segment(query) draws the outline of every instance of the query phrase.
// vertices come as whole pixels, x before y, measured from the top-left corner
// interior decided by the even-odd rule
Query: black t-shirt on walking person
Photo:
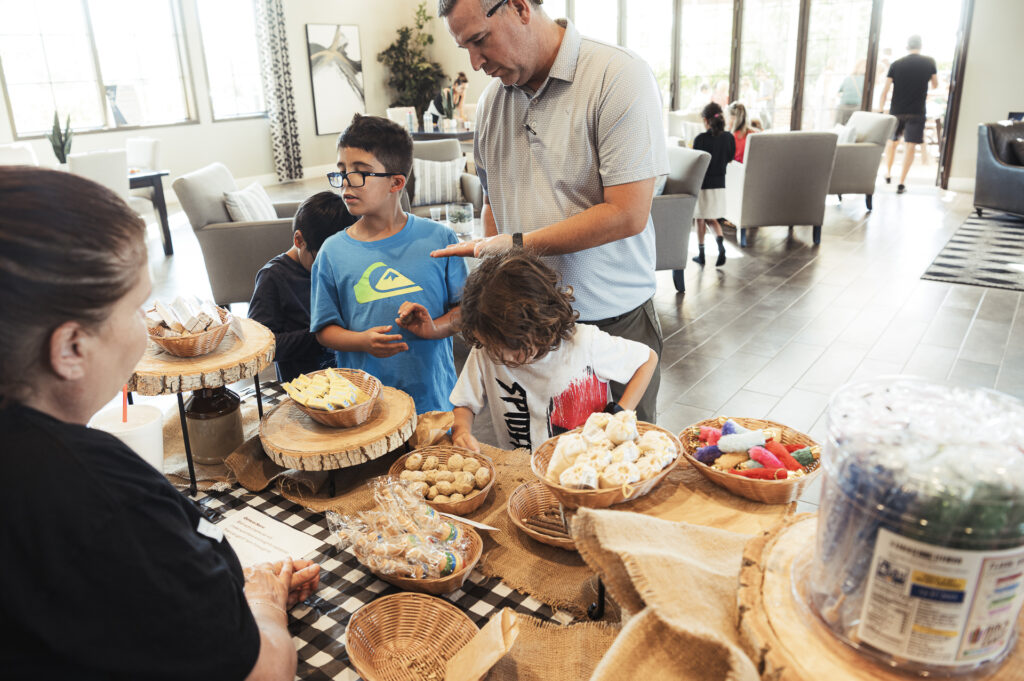
[[[929,81],[933,75],[937,73],[935,60],[930,57],[912,53],[894,61],[890,66],[887,77],[893,79],[893,91],[890,110],[891,115],[909,114],[914,115],[925,115],[926,111],[925,106]]]
[[[158,472],[110,434],[56,420],[28,407],[14,406],[0,410],[0,452],[6,483],[0,502],[0,554],[3,558],[0,608],[0,677],[43,680],[144,679],[243,680],[256,664],[260,646],[259,631],[244,597],[242,567],[225,539],[217,539],[193,503],[182,496]]]

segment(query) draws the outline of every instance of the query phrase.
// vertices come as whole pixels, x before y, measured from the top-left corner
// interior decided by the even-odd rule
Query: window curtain
[[[297,121],[295,109],[283,4],[283,0],[255,0],[256,10],[256,24],[264,91],[270,124],[275,168],[279,181],[295,180],[303,177],[303,171]]]

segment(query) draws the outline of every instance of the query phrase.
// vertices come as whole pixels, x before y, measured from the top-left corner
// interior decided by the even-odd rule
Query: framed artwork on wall
[[[338,134],[347,126],[355,113],[365,113],[365,99],[358,27],[332,24],[306,24],[306,32],[314,108],[314,115],[317,135]]]

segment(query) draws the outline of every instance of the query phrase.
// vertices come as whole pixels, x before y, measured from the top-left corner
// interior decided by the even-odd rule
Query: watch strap
[[[512,243],[514,248],[522,249],[524,244],[523,239],[523,233],[517,232],[512,234]]]

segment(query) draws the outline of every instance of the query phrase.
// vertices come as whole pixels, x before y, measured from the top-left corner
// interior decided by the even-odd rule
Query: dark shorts
[[[901,136],[907,143],[923,143],[924,139],[924,130],[926,119],[925,115],[909,114],[897,114],[898,123],[892,138],[894,140],[899,140]]]

